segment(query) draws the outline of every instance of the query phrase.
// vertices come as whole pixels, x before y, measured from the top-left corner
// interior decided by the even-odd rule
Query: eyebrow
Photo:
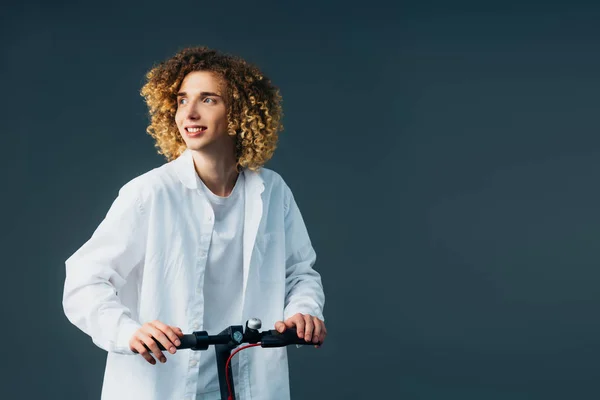
[[[200,95],[201,97],[212,96],[220,97],[222,96],[218,94],[213,92],[201,92]],[[177,97],[182,97],[187,96],[187,93],[185,92],[179,92],[177,95]]]

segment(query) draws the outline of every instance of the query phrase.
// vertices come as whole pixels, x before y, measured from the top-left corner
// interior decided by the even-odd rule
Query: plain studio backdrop
[[[562,2],[393,2],[171,2],[143,1],[4,4],[0,12],[1,52],[2,173],[2,357],[1,392],[4,399],[99,399],[106,354],[64,317],[61,301],[65,275],[64,261],[90,237],[125,182],[164,163],[145,131],[149,116],[139,92],[148,69],[185,46],[204,45],[242,56],[261,67],[282,91],[285,115],[279,148],[267,166],[279,172],[293,189],[315,247],[326,293],[325,314],[329,335],[322,349],[290,347],[291,388],[294,399],[597,399],[600,350],[599,292],[600,190],[600,78],[600,6]]]

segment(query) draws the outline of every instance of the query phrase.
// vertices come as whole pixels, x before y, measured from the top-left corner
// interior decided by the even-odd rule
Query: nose
[[[200,119],[200,114],[198,108],[195,104],[189,106],[186,111],[187,111],[187,116],[186,114],[187,119],[195,121]]]

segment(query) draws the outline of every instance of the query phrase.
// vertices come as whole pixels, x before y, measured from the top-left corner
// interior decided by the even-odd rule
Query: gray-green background
[[[99,399],[106,353],[67,321],[61,306],[65,260],[92,235],[124,182],[164,162],[145,133],[147,112],[139,92],[147,69],[187,45],[206,45],[239,55],[259,65],[282,90],[286,129],[269,167],[279,172],[293,189],[314,244],[327,295],[325,314],[330,335],[322,349],[290,348],[292,393],[295,399],[599,399],[600,213],[600,112],[600,5],[568,2],[322,2],[147,1],[141,2],[64,2],[4,4],[0,12],[1,43],[2,183],[2,359],[1,390],[3,399]]]

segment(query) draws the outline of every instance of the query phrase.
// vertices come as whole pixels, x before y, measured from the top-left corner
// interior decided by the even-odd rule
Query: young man
[[[295,326],[299,336],[309,343],[323,342],[327,333],[323,320],[324,296],[320,274],[312,268],[316,257],[300,212],[289,188],[278,174],[261,166],[272,157],[281,127],[280,93],[257,68],[240,59],[205,48],[187,48],[149,71],[142,93],[149,107],[151,123],[147,130],[169,162],[132,180],[123,186],[104,219],[88,241],[67,260],[63,307],[68,319],[108,353],[102,393],[103,400],[220,399],[214,346],[207,351],[175,350],[182,333],[203,330],[215,335],[229,325],[242,325],[251,317],[261,318],[264,330],[273,327],[281,332]],[[290,398],[286,348],[250,348],[237,354],[232,360],[235,388],[239,399],[284,400]],[[154,339],[158,340],[167,350],[161,353]]]

